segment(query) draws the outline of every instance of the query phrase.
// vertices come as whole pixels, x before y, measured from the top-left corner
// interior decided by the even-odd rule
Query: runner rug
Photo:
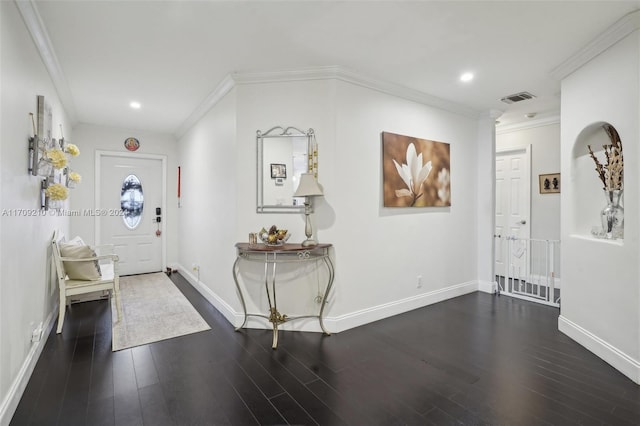
[[[115,323],[117,316],[115,305],[115,298],[111,298],[112,304],[112,350],[116,351],[176,337],[210,329],[208,325],[185,297],[163,272],[120,277],[120,295],[122,311],[121,321]]]

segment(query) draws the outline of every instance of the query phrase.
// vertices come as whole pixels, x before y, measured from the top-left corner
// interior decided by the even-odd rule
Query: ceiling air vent
[[[535,96],[528,92],[521,92],[514,94],[503,97],[502,99],[500,100],[508,104],[512,104],[518,102],[535,98],[537,96]]]

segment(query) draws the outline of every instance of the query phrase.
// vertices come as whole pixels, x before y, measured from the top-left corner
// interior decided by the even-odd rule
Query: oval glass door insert
[[[121,192],[121,208],[123,212],[123,218],[125,226],[129,229],[133,230],[140,224],[144,205],[144,199],[142,185],[138,177],[134,175],[128,175],[123,182]]]

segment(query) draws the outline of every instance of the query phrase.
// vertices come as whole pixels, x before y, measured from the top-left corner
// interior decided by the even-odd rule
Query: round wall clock
[[[124,142],[124,145],[128,151],[136,151],[140,146],[138,139],[131,137],[127,138]]]

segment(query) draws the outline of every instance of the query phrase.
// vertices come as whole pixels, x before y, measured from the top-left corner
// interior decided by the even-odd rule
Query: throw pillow
[[[75,236],[75,237],[66,243],[67,244],[86,246],[85,242],[83,241],[81,237],[77,236]],[[99,274],[101,274],[101,270],[99,261],[95,259],[95,266]]]
[[[96,266],[99,262],[92,260],[86,261],[65,261],[63,262],[65,270],[69,279],[78,280],[97,280],[101,278],[100,268]],[[77,259],[87,258],[96,256],[96,254],[89,246],[72,244],[60,244],[60,253],[62,257],[67,257]]]

